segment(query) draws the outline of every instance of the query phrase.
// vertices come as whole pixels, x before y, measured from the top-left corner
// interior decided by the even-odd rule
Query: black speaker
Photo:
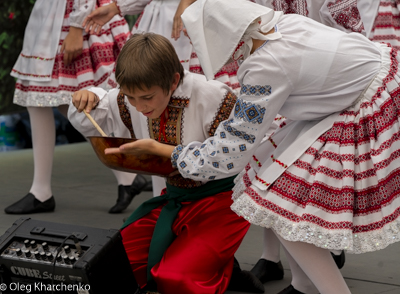
[[[104,229],[34,220],[30,218],[19,218],[0,238],[0,274],[1,280],[0,293],[76,293],[81,294],[128,293],[132,294],[139,292],[137,283],[134,277],[125,251],[123,246],[120,231],[113,229]]]

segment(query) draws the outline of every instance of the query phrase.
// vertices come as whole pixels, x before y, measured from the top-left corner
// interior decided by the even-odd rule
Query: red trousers
[[[238,216],[230,209],[232,191],[220,193],[194,202],[184,202],[172,226],[172,231],[177,237],[165,252],[161,261],[152,268],[151,273],[157,285],[158,291],[164,294],[172,293],[193,294],[224,293],[228,286],[232,272],[234,254],[242,241],[250,225],[246,220]],[[141,288],[145,287],[147,280],[146,274],[147,268],[147,261],[150,243],[156,222],[163,206],[159,206],[144,217],[124,228],[121,232],[125,248],[135,277]]]

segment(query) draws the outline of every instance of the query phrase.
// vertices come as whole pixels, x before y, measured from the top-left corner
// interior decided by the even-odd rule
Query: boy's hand
[[[95,10],[86,17],[82,24],[82,25],[87,33],[99,35],[103,26],[109,21],[116,15],[119,14],[119,10],[115,3],[111,3],[111,4],[100,7]]]
[[[94,93],[90,91],[86,90],[81,90],[72,94],[72,102],[75,107],[76,107],[78,112],[80,113],[81,112],[85,109],[87,113],[91,113],[89,112],[96,107],[100,100],[98,96]]]
[[[61,47],[61,53],[63,53],[63,59],[65,66],[69,66],[75,58],[81,55],[83,47],[83,34],[82,36],[83,29],[78,28],[74,27],[70,27],[69,33],[68,34],[64,40]]]
[[[174,146],[161,143],[153,139],[142,139],[129,143],[124,144],[117,148],[109,148],[105,149],[105,154],[120,154],[118,153],[136,155],[136,156],[144,154],[151,154],[166,157],[170,157],[174,149]]]

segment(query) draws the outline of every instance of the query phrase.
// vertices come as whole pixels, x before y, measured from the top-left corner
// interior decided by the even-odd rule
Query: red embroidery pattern
[[[277,144],[272,140],[272,138],[267,139],[270,141],[274,148],[277,148]]]
[[[335,2],[331,2],[327,5],[330,12],[333,18],[337,24],[342,26],[347,29],[351,30],[354,32],[361,32],[364,28],[357,6],[357,0],[336,0]]]
[[[31,56],[25,55],[21,53],[20,55],[25,58],[29,58],[30,60],[30,58],[35,59],[46,61],[54,60],[56,58],[47,58],[36,56]]]
[[[220,70],[220,71],[215,74],[215,79],[220,79],[220,81],[224,83],[234,90],[240,88],[240,84],[238,81],[234,83],[232,83],[231,79],[237,76],[237,72],[239,67],[236,61],[232,62],[224,65]],[[228,78],[226,80],[222,80],[224,76]]]
[[[240,56],[236,58],[235,56],[236,52],[246,43],[244,41],[240,41],[236,48],[235,49],[231,57],[234,60],[238,60],[244,56],[242,55],[240,55]]]
[[[262,165],[258,159],[257,159],[255,155],[252,156],[254,160],[260,168]]]
[[[121,119],[124,124],[128,129],[130,132],[132,138],[136,138],[134,132],[131,119],[130,112],[125,102],[124,95],[121,91],[120,91],[117,97],[117,101],[120,115]]]
[[[220,70],[220,71],[215,74],[215,79],[216,79],[222,82],[234,90],[240,88],[240,84],[237,79],[237,71],[239,67],[237,63],[238,62],[230,62],[232,63],[225,64]],[[203,74],[205,74],[204,73],[200,64],[196,53],[192,51],[189,63],[189,71],[194,73]]]
[[[56,87],[44,86],[32,86],[30,85],[26,86],[21,83],[16,83],[16,89],[18,89],[24,92],[35,92],[52,93],[56,93],[60,91],[63,91],[74,92],[79,90],[85,88],[92,86],[96,86],[104,82],[109,76],[108,74],[104,74],[100,79],[96,81],[90,80],[80,83],[76,86],[72,86],[60,85]]]
[[[169,104],[168,109],[168,117],[165,123],[165,138],[163,137],[161,142],[166,143],[173,145],[178,145],[177,138],[177,126],[179,115],[180,110],[182,110],[181,124],[180,133],[181,143],[183,138],[184,113],[184,109],[171,106],[187,106],[190,100],[187,98],[172,97]],[[192,188],[202,186],[203,184],[202,182],[184,178],[179,174],[172,177],[167,177],[167,183],[173,186],[184,188]],[[148,130],[153,133],[155,140],[160,141],[160,123],[161,119],[157,118],[152,120],[152,130]],[[148,123],[150,122],[148,119]]]
[[[165,136],[162,141],[163,143],[174,144],[172,145],[177,145],[177,140],[176,142],[177,136],[176,132],[177,130],[177,123],[179,115],[179,109],[177,108],[168,106],[168,111],[169,115],[165,123]],[[160,137],[160,133],[161,117],[152,120],[152,131],[156,140]],[[179,135],[182,135],[182,131],[181,134]]]
[[[263,184],[268,187],[270,184],[271,183],[267,183],[267,182],[256,175],[255,178]]]
[[[398,1],[386,0],[381,0],[380,2],[377,17],[376,15],[374,26],[372,30],[372,36],[371,40],[377,42],[381,42],[390,43],[394,47],[399,50],[400,48],[400,15],[398,5]]]
[[[287,165],[283,163],[277,159],[272,155],[271,156],[271,157],[274,163],[275,162],[276,162],[280,165],[285,168],[287,168]]]
[[[52,75],[40,75],[28,73],[23,73],[14,69],[12,69],[12,71],[18,73],[20,75],[34,77],[48,78]]]
[[[178,107],[182,108],[184,107],[188,107],[190,100],[189,98],[182,97],[178,97],[174,96],[173,97],[172,96],[168,105],[174,107]]]
[[[225,96],[219,107],[217,112],[214,118],[208,133],[210,137],[214,136],[215,132],[221,121],[228,119],[231,112],[234,107],[235,104],[237,99],[236,95],[231,92],[228,91]]]
[[[274,0],[272,4],[274,8],[274,10],[279,11],[283,11],[285,15],[286,14],[297,14],[305,16],[308,16],[308,14],[307,4],[306,0]]]

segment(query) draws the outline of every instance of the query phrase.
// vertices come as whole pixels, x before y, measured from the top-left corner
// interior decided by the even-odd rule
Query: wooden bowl
[[[138,156],[127,154],[104,154],[104,149],[109,148],[118,147],[126,143],[135,141],[138,139],[111,137],[91,136],[88,138],[100,161],[109,168],[121,171],[143,174],[164,176],[168,175],[175,170],[172,166],[170,158],[147,154]]]

